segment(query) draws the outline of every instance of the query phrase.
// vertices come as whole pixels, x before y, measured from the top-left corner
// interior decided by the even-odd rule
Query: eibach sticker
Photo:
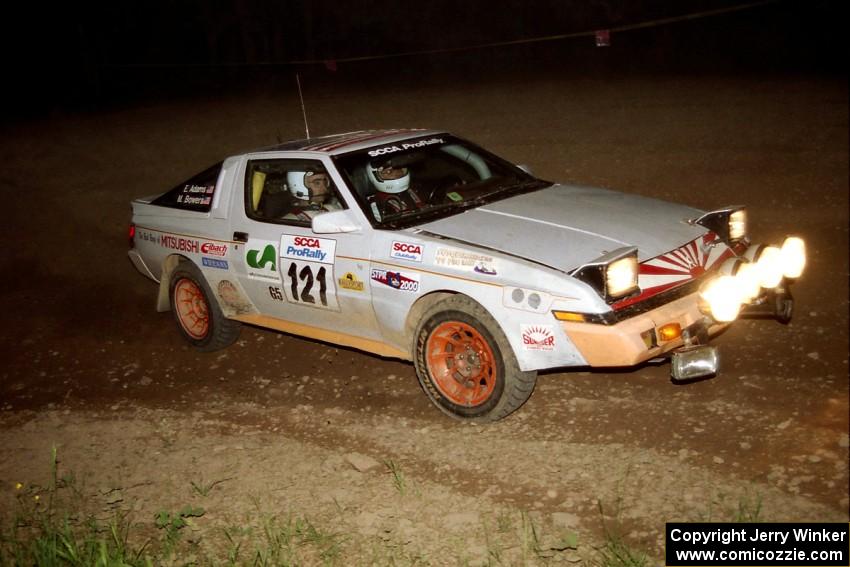
[[[201,245],[201,253],[212,256],[225,256],[227,253],[227,244],[223,244],[210,242],[203,242]]]
[[[419,291],[419,275],[414,273],[407,274],[396,271],[379,269],[371,269],[371,280],[398,290],[415,293]]]
[[[521,333],[523,349],[529,351],[553,351],[555,347],[555,338],[551,325],[533,325],[521,324]]]

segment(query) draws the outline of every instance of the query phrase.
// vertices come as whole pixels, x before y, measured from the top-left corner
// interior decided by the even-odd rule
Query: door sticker
[[[280,257],[289,259],[318,262],[326,264],[333,264],[335,259],[335,254],[336,240],[323,238],[284,234],[281,236],[280,247]]]
[[[283,283],[283,291],[288,302],[311,307],[339,311],[334,268],[336,240],[303,235],[283,234],[280,240],[280,273]]]
[[[336,288],[332,265],[326,265],[314,262],[291,261],[281,258],[284,284],[283,288],[287,301],[296,304],[330,310],[339,310],[336,294]]]
[[[403,273],[399,272],[373,268],[371,271],[371,280],[398,290],[415,293],[419,291],[419,273]]]
[[[255,239],[250,239],[245,247],[245,258],[246,270],[249,277],[257,279],[261,279],[276,282],[280,282],[277,266],[277,243],[271,241]]]

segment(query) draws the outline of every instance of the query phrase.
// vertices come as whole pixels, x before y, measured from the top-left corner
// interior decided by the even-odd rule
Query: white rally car
[[[670,357],[673,379],[685,380],[717,373],[718,355],[708,338],[749,310],[789,321],[793,307],[788,285],[804,271],[805,249],[801,239],[789,236],[779,247],[750,244],[744,208],[738,205],[707,212],[667,202],[608,190],[548,183],[462,139],[441,131],[390,130],[358,132],[290,142],[228,158],[162,195],[133,200],[129,256],[138,270],[159,284],[158,310],[173,311],[180,332],[197,349],[209,351],[229,346],[246,323],[413,362],[422,388],[439,409],[456,418],[484,421],[500,419],[520,407],[532,394],[538,370],[565,367],[622,367]]]

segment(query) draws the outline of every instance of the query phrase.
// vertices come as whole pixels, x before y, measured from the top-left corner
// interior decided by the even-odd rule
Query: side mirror
[[[347,210],[325,212],[312,218],[311,227],[313,232],[317,234],[329,234],[358,232],[362,229],[354,220]]]
[[[522,164],[517,164],[516,168],[517,167],[521,170],[528,174],[533,176],[533,173],[528,165]]]

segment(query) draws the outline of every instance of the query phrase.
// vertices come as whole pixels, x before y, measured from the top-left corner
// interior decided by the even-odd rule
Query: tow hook
[[[685,381],[697,378],[716,375],[719,367],[719,354],[717,348],[706,344],[700,344],[702,338],[708,336],[703,325],[697,324],[683,330],[682,335],[684,345],[672,353],[671,362],[671,375],[674,381]]]

